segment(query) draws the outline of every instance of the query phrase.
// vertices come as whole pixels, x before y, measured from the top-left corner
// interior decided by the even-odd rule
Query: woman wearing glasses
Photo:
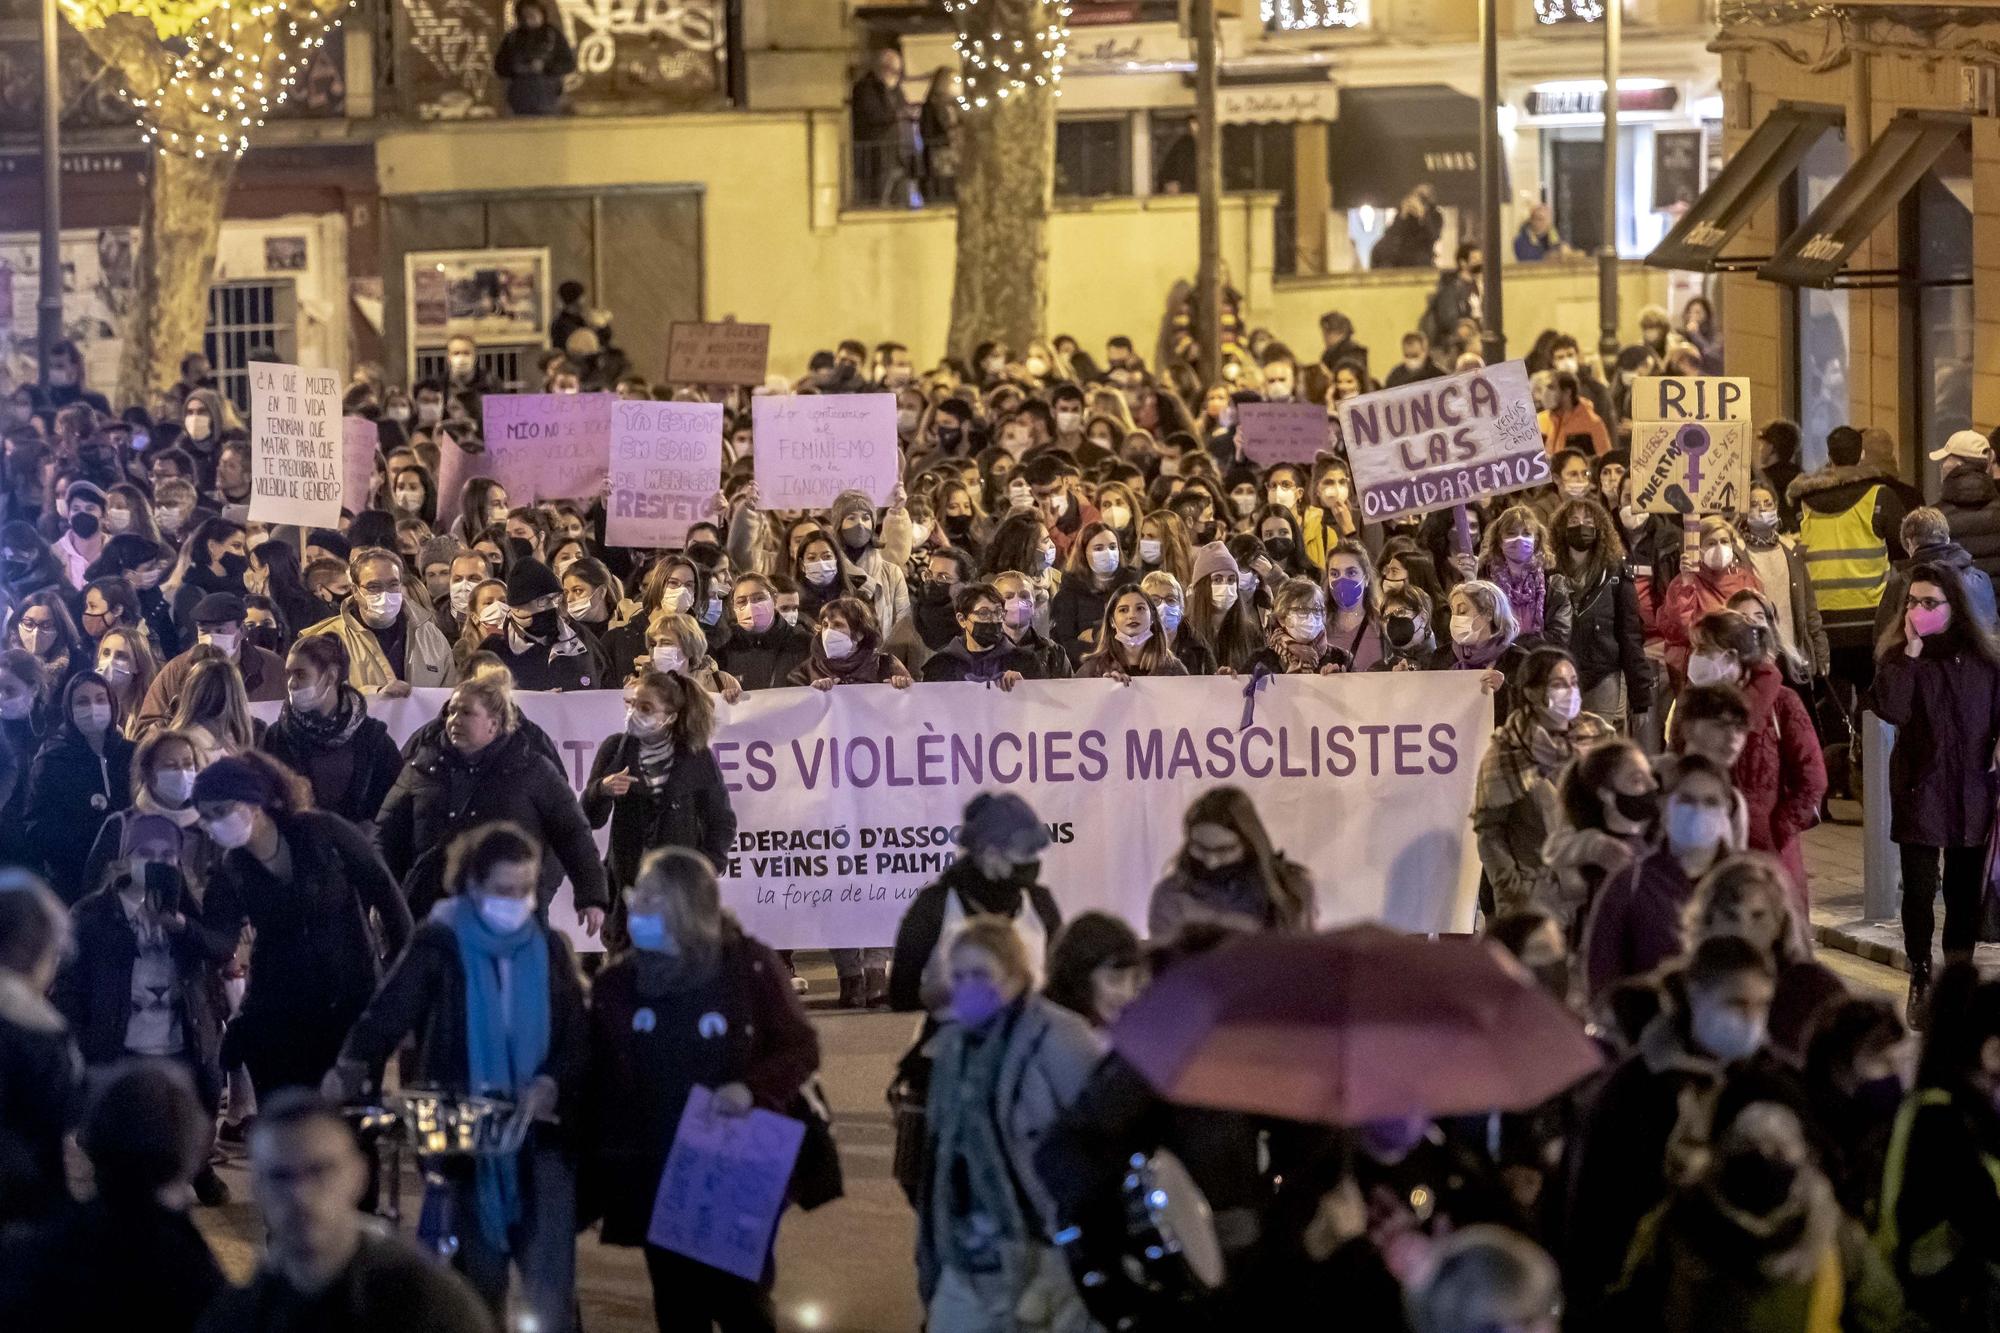
[[[1912,1026],[1923,1026],[1932,971],[1933,899],[1941,886],[1945,901],[1943,946],[1946,962],[1970,961],[1977,938],[1988,838],[1995,811],[1996,787],[1993,765],[2000,734],[2000,642],[1990,621],[1972,613],[1962,580],[1955,569],[1926,563],[1912,569],[1901,613],[1878,644],[1874,711],[1897,729],[1891,760],[1891,837],[1899,846],[1903,883],[1902,918],[1911,974],[1909,1008]]]

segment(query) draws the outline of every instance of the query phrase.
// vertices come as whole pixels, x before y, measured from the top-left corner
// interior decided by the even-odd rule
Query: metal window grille
[[[249,364],[254,360],[296,361],[296,296],[293,281],[283,280],[222,282],[211,286],[204,351],[216,374],[219,390],[242,412],[249,411]]]
[[[475,358],[478,368],[486,372],[494,383],[511,388],[523,385],[527,380],[523,372],[529,353],[535,349],[520,346],[479,348]],[[448,375],[446,349],[442,346],[416,348],[414,383],[429,379],[445,382]],[[539,390],[539,381],[534,387]]]

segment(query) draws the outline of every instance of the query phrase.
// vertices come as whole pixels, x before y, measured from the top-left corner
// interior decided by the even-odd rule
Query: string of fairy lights
[[[1260,17],[1266,31],[1274,27],[1282,31],[1305,31],[1354,28],[1366,21],[1366,0],[1261,0]]]
[[[957,100],[961,111],[981,109],[1032,87],[1052,88],[1059,97],[1063,62],[1068,53],[1071,7],[1067,0],[1040,0],[1046,23],[1024,38],[1007,38],[993,15],[999,0],[946,0],[946,7],[955,20],[957,32],[953,45],[961,61],[962,89]]]
[[[302,13],[285,3],[224,4],[206,11],[174,46],[169,78],[152,99],[126,89],[126,96],[137,111],[142,142],[200,159],[212,155],[238,157],[249,147],[250,137],[296,88],[303,70],[340,21],[339,11],[323,15],[304,6]],[[190,121],[211,123],[195,131],[173,127]]]

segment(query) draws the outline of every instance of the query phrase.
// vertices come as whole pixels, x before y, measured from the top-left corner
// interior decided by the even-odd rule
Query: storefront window
[[[1926,495],[1937,495],[1938,465],[1928,460],[1929,452],[1942,446],[1951,433],[1972,428],[1972,383],[1973,289],[1970,284],[1973,235],[1970,149],[1963,136],[1922,179],[1913,195],[1916,212],[1917,350],[1912,398],[1917,405],[1918,451]]]
[[[1826,465],[1826,437],[1836,427],[1848,423],[1850,406],[1849,297],[1845,290],[1797,289],[1794,294],[1795,336],[1792,414],[1802,427],[1801,464],[1809,471]],[[1781,230],[1787,235],[1812,212],[1843,175],[1849,163],[1844,130],[1836,128],[1827,130],[1800,163]]]

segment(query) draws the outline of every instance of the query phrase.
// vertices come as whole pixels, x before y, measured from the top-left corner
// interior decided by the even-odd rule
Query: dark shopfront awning
[[[1479,101],[1439,84],[1415,86],[1341,89],[1338,117],[1329,130],[1329,174],[1333,208],[1347,208],[1370,205],[1394,209],[1418,185],[1429,182],[1435,189],[1440,206],[1477,207],[1479,200]]]
[[[1749,219],[1753,211],[1790,179],[1798,164],[1826,130],[1839,127],[1844,120],[1840,112],[1826,109],[1782,107],[1768,116],[1685,213],[1645,262],[1652,267],[1707,272],[1730,266],[1719,252]]]
[[[1757,271],[1760,278],[1793,286],[1826,287],[1835,285],[1848,258],[1895,209],[1935,163],[1965,133],[1967,122],[1959,117],[1907,112],[1898,115],[1846,172],[1807,219],[1781,245],[1775,255]]]

